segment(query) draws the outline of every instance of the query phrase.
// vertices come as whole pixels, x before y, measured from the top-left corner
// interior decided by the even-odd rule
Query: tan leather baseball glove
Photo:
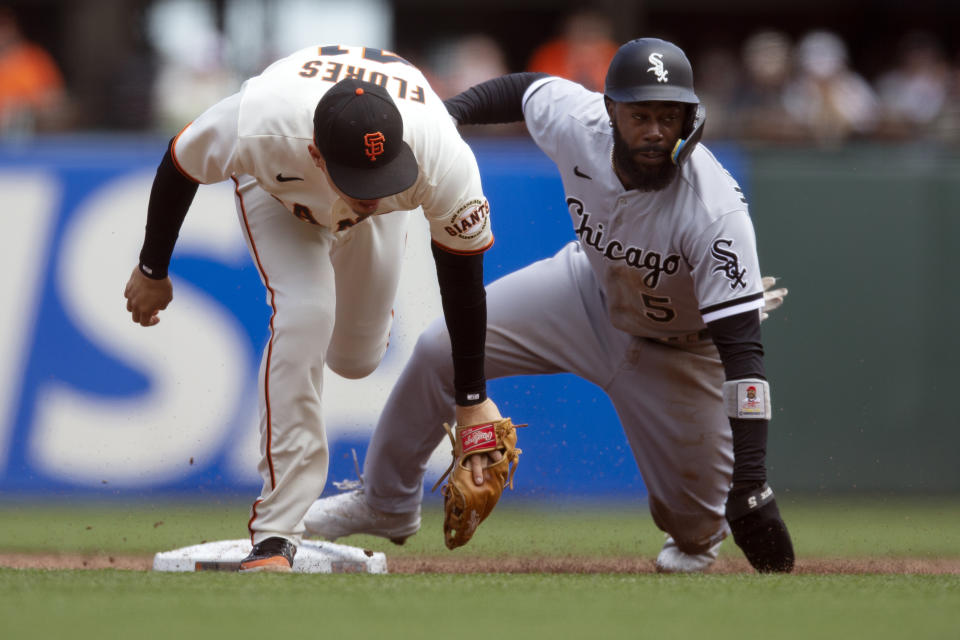
[[[456,427],[456,435],[448,424],[443,424],[453,445],[453,463],[434,485],[433,490],[449,475],[449,480],[443,488],[445,515],[443,527],[445,545],[452,550],[467,543],[472,537],[477,528],[493,510],[506,486],[513,488],[512,480],[521,450],[516,447],[517,437],[515,428],[527,425],[513,425],[509,417],[500,420]],[[478,487],[475,483],[466,457],[473,454],[494,452],[500,451],[502,458],[485,466],[483,470],[484,483]]]

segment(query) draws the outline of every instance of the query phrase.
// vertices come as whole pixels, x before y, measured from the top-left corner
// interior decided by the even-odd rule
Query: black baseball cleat
[[[291,572],[294,557],[298,548],[287,539],[279,537],[270,537],[254,545],[249,555],[241,561],[238,569],[239,573],[258,572]]]

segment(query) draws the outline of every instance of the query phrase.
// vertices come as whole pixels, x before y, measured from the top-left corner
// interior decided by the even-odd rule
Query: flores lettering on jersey
[[[363,67],[344,64],[335,60],[309,60],[302,65],[299,75],[305,78],[315,78],[332,83],[349,78],[377,84],[391,92],[394,97],[424,104],[425,98],[424,87],[417,85],[411,86],[406,79]],[[394,63],[410,65],[408,61],[393,53],[374,48],[364,47],[361,56],[375,65],[383,65]],[[321,58],[351,54],[350,49],[335,45],[322,47],[318,50]]]
[[[463,239],[472,239],[484,231],[488,222],[490,209],[488,201],[472,200],[464,205],[451,217],[450,222],[444,229],[450,236],[458,236]]]
[[[643,278],[643,284],[650,288],[656,288],[662,274],[672,275],[678,272],[681,256],[677,254],[669,254],[664,258],[661,253],[625,244],[616,239],[607,240],[603,237],[604,231],[602,222],[594,226],[589,225],[590,213],[584,211],[584,204],[576,198],[568,197],[566,201],[571,212],[579,217],[580,221],[575,231],[583,245],[590,247],[601,253],[606,260],[621,261],[639,270],[648,272]]]
[[[731,289],[746,288],[746,282],[742,279],[746,274],[746,269],[740,267],[739,256],[734,252],[727,249],[733,244],[733,240],[722,238],[715,240],[711,248],[711,256],[721,264],[714,267],[712,271],[721,273],[731,281]]]

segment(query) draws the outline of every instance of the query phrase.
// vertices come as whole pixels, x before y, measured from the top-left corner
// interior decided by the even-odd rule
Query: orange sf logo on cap
[[[377,157],[385,152],[383,145],[385,139],[381,131],[374,132],[365,134],[364,139],[364,143],[366,148],[365,153],[370,160],[372,162],[376,161]]]

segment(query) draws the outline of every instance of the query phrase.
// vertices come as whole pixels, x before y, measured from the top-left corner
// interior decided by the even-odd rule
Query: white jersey
[[[422,73],[397,55],[377,49],[336,45],[303,49],[269,66],[262,74],[245,81],[239,92],[212,106],[179,134],[172,147],[172,158],[182,172],[200,183],[220,182],[233,176],[250,175],[299,219],[339,231],[351,227],[358,218],[330,187],[323,171],[315,166],[307,148],[313,142],[313,116],[318,101],[333,84],[348,77],[379,84],[389,92],[403,117],[404,141],[410,146],[419,165],[419,178],[408,190],[383,199],[375,214],[423,208],[434,242],[455,253],[473,253],[485,250],[492,242],[488,204],[483,194],[478,167],[473,153],[459,135],[440,98],[433,91]]]
[[[549,77],[533,83],[524,94],[523,107],[526,124],[537,145],[558,165],[573,225],[604,294],[613,325],[635,336],[662,338],[676,337],[702,330],[708,322],[764,306],[754,231],[745,198],[735,180],[701,143],[682,166],[678,178],[661,192],[626,191],[612,168],[613,134],[602,96],[561,78]]]

